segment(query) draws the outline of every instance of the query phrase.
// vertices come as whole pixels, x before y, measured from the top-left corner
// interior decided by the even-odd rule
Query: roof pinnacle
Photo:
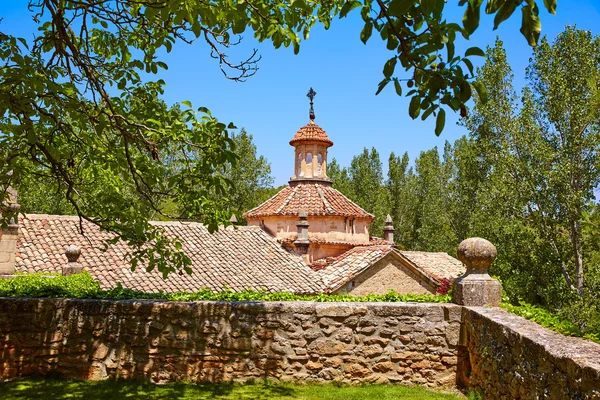
[[[315,97],[317,93],[314,91],[312,87],[311,87],[307,95],[307,96],[310,100],[310,104],[309,117],[311,123],[314,123],[315,116],[313,104],[314,97]]]

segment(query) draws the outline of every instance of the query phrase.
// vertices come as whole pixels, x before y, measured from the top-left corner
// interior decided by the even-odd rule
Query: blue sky
[[[391,55],[375,34],[366,46],[359,39],[362,22],[355,10],[348,19],[334,20],[328,32],[319,27],[312,31],[309,39],[302,43],[300,53],[294,56],[292,49],[274,49],[270,43],[256,43],[249,32],[245,32],[243,43],[234,51],[241,56],[248,55],[256,47],[262,57],[257,74],[244,83],[231,82],[224,78],[215,60],[210,57],[208,46],[200,41],[192,45],[178,45],[163,59],[170,67],[158,76],[167,82],[164,99],[170,104],[189,99],[195,107],[206,106],[223,122],[233,122],[253,135],[258,151],[270,161],[276,185],[285,184],[293,172],[293,150],[288,143],[299,127],[308,122],[308,101],[306,94],[311,86],[318,93],[315,102],[316,121],[336,144],[330,150],[330,158],[334,157],[343,165],[348,165],[352,157],[366,148],[376,147],[385,165],[390,152],[401,154],[408,151],[412,161],[422,151],[437,146],[441,148],[446,140],[452,141],[465,134],[466,130],[456,124],[457,116],[449,112],[446,127],[440,138],[434,135],[434,119],[423,122],[419,119],[412,121],[407,112],[409,99],[397,96],[391,85],[376,97],[375,92],[382,75],[383,64]],[[524,83],[525,68],[531,55],[531,49],[519,32],[521,13],[517,10],[511,19],[504,22],[498,30],[492,31],[492,17],[483,14],[480,27],[469,41],[463,40],[457,44],[457,52],[472,46],[484,47],[493,44],[497,34],[504,42],[510,63],[515,72],[515,87],[520,88]],[[558,0],[557,15],[551,15],[541,9],[542,33],[552,39],[569,24],[600,34],[600,0]],[[35,26],[27,9],[28,0],[17,0],[2,5],[0,31],[31,38],[35,31]],[[462,10],[455,6],[458,0],[449,0],[445,13],[446,19],[460,22]]]

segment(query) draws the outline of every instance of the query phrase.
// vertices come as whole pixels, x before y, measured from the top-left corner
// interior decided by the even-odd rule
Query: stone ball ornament
[[[467,270],[467,274],[474,273],[487,273],[492,263],[495,259],[497,255],[496,247],[489,241],[485,239],[476,237],[463,240],[459,245],[457,251],[458,259],[465,264]]]
[[[65,251],[65,254],[67,258],[69,263],[76,263],[81,254],[81,250],[78,246],[74,245],[69,245]]]
[[[499,282],[488,274],[489,269],[497,254],[496,247],[486,239],[477,237],[466,239],[460,243],[457,249],[458,258],[466,267],[466,274],[458,278],[454,281],[453,292],[453,302],[459,305],[481,307],[496,307],[500,305],[502,298],[502,289]]]

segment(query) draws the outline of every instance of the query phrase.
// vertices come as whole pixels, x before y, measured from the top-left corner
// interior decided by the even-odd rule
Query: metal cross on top
[[[310,100],[310,107],[309,114],[309,118],[312,122],[315,118],[315,115],[313,105],[313,100],[317,93],[314,91],[312,87],[311,87],[307,95],[307,96]]]

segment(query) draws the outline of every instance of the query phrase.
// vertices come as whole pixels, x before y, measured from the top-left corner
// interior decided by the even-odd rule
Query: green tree
[[[417,205],[416,220],[416,236],[415,249],[426,251],[442,251],[454,253],[456,248],[457,241],[451,226],[449,207],[450,194],[448,190],[448,182],[450,178],[447,158],[448,154],[446,148],[444,161],[440,160],[438,149],[435,147],[430,150],[421,153],[415,161],[415,188]]]
[[[256,146],[252,141],[252,135],[248,134],[245,129],[241,129],[239,134],[233,135],[232,139],[233,143],[233,148],[238,157],[235,163],[227,163],[219,167],[218,170],[229,183],[228,187],[225,194],[228,206],[237,216],[238,220],[241,220],[241,215],[245,212],[257,206],[267,199],[265,196],[267,189],[270,189],[274,181],[271,175],[271,170],[270,165],[264,156],[258,156]]]
[[[388,178],[386,183],[389,199],[389,203],[390,207],[389,211],[395,229],[394,238],[397,244],[404,249],[413,249],[416,244],[416,231],[417,201],[415,189],[416,178],[412,169],[409,165],[409,158],[408,153],[404,153],[402,157],[395,155],[392,151],[388,161]]]
[[[551,44],[544,38],[535,52],[528,70],[531,92],[525,91],[524,103],[532,109],[531,123],[539,126],[534,132],[539,135],[539,140],[548,151],[542,169],[536,168],[537,173],[543,173],[547,183],[548,192],[553,194],[548,208],[555,212],[543,217],[558,219],[569,233],[575,276],[574,286],[581,292],[584,285],[584,272],[582,242],[582,219],[586,207],[594,198],[594,189],[598,186],[600,175],[599,165],[600,137],[600,37],[593,37],[591,32],[578,30],[574,27],[567,27]]]
[[[327,174],[333,183],[333,187],[342,193],[349,198],[353,200],[354,196],[352,180],[348,168],[344,167],[341,167],[334,157],[327,166]]]
[[[365,147],[363,151],[360,155],[353,157],[348,171],[352,187],[352,198],[358,205],[375,216],[375,221],[371,224],[370,229],[371,235],[381,237],[383,233],[383,229],[385,218],[388,212],[388,203],[387,192],[384,186],[382,165],[379,154],[374,147],[369,152]]]

